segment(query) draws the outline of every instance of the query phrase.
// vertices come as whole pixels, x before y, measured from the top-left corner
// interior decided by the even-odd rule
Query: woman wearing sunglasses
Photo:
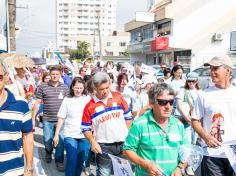
[[[192,129],[191,124],[191,114],[194,104],[195,101],[199,95],[202,91],[199,84],[198,79],[198,74],[194,72],[187,73],[185,86],[181,89],[180,90],[176,97],[177,101],[177,105],[175,110],[174,113],[175,116],[180,119],[181,123],[182,121],[186,130],[186,133],[188,137],[189,143],[191,143],[195,144],[196,142],[197,137],[195,131]]]

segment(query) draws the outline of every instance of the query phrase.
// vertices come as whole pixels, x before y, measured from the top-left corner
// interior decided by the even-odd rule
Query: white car
[[[210,74],[210,67],[206,67],[202,66],[203,67],[200,67],[192,71],[198,73],[199,77],[199,79],[200,85],[203,90],[207,88],[212,85],[213,85]],[[233,79],[232,84],[236,85],[236,68],[234,68],[233,70],[232,77],[233,75]]]

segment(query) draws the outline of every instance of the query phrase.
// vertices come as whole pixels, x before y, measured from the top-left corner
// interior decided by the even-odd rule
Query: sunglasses
[[[187,82],[192,83],[190,82],[195,83],[198,81],[194,80],[187,80]]]
[[[157,99],[156,98],[155,103],[157,103],[161,106],[166,106],[168,103],[172,106],[174,102],[174,99],[169,100],[161,99]]]
[[[5,75],[0,75],[0,81],[2,81],[4,76]]]

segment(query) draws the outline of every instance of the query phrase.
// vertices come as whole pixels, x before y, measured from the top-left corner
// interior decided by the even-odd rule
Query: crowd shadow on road
[[[50,163],[46,163],[45,158],[45,149],[43,141],[43,131],[41,128],[37,127],[36,126],[34,135],[35,145],[35,157],[36,163],[35,161],[35,166],[38,170],[37,171],[37,175],[35,176],[64,176],[65,174],[66,173],[62,172],[57,171],[55,161],[54,155],[55,149],[52,155],[52,162]],[[91,164],[91,169],[93,174],[95,174],[95,171],[96,167],[94,161],[92,161]],[[64,154],[64,163],[66,163],[66,151]],[[83,174],[82,172],[82,176],[85,176],[84,172]]]

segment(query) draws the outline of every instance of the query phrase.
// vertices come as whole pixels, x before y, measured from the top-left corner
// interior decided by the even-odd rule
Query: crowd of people
[[[65,172],[65,176],[80,176],[84,171],[86,175],[92,175],[90,168],[90,162],[91,156],[95,155],[96,169],[96,176],[110,176],[114,172],[112,162],[109,154],[126,159],[131,163],[133,172],[138,176],[149,175],[162,175],[180,176],[185,174],[194,176],[194,171],[186,160],[180,159],[179,148],[189,143],[203,147],[204,153],[201,170],[201,175],[212,176],[231,176],[236,175],[224,151],[223,144],[231,143],[236,141],[234,129],[236,110],[234,106],[236,98],[236,87],[231,84],[233,63],[228,56],[213,57],[205,66],[210,66],[213,85],[206,90],[202,90],[199,84],[199,75],[194,72],[187,73],[184,77],[182,66],[178,64],[169,69],[167,63],[162,63],[154,75],[149,73],[139,62],[132,65],[125,63],[117,67],[111,60],[105,64],[102,60],[95,63],[86,60],[78,67],[78,74],[72,72],[67,65],[62,63],[43,70],[39,65],[32,68],[16,68],[12,73],[3,62],[0,67],[0,175],[20,175],[31,176],[33,172],[33,133],[38,120],[42,124],[43,132],[43,140],[45,148],[45,161],[51,164],[54,147],[56,168],[59,172]],[[66,160],[64,160],[64,149],[66,153]]]

